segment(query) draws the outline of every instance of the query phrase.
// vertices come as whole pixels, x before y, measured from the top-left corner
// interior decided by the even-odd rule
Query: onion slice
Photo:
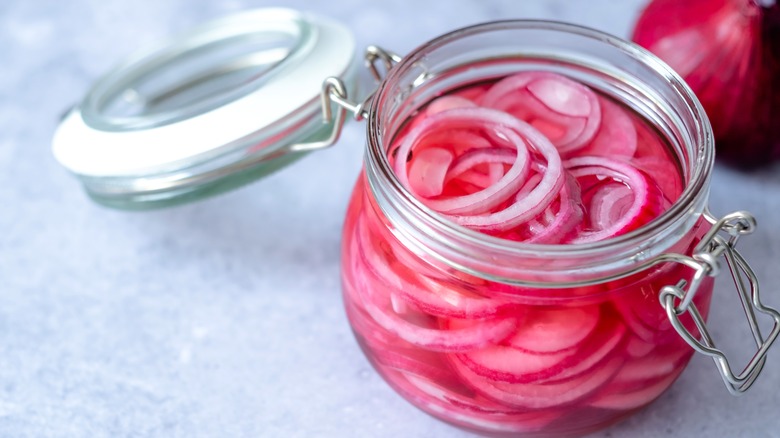
[[[516,122],[502,113],[480,108],[460,108],[437,113],[428,117],[411,130],[401,143],[395,158],[394,169],[401,183],[416,194],[410,184],[408,171],[415,159],[409,154],[426,146],[426,137],[432,134],[452,129],[465,128],[492,130],[491,140],[499,142],[498,146],[513,147],[516,152],[514,163],[508,172],[495,184],[473,194],[437,201],[431,200],[427,202],[429,207],[442,213],[459,214],[457,213],[474,214],[486,212],[507,199],[519,188],[528,169],[529,153],[525,143],[518,133],[513,131],[512,127],[502,124],[508,119],[512,122]]]
[[[484,106],[503,110],[531,124],[544,133],[563,154],[568,154],[584,146],[593,138],[601,123],[601,108],[596,95],[587,87],[558,74],[547,72],[523,72],[508,77],[495,84],[483,97],[481,102]]]
[[[618,198],[626,195],[622,188],[616,197],[603,200],[603,203],[614,201],[611,205],[599,206],[598,212],[599,216],[592,225],[600,225],[600,230],[581,234],[573,239],[573,243],[584,243],[604,240],[628,232],[642,225],[647,219],[648,213],[646,209],[651,203],[648,182],[645,176],[628,163],[603,157],[574,157],[566,162],[566,167],[574,177],[579,178],[591,176],[601,179],[611,179],[626,186],[630,189],[631,202],[625,211],[619,211],[615,208],[620,206]]]

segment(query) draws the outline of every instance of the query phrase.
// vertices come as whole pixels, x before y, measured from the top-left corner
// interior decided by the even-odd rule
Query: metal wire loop
[[[346,111],[351,112],[355,121],[360,121],[368,116],[367,108],[373,96],[372,92],[362,101],[358,103],[349,99],[347,88],[343,80],[337,77],[328,77],[323,82],[320,95],[321,101],[323,123],[328,124],[332,123],[333,127],[326,139],[295,144],[289,147],[290,152],[305,152],[329,147],[337,141],[341,134],[346,117]],[[369,46],[366,50],[365,58],[367,67],[375,79],[381,81],[382,77],[376,65],[376,60],[381,60],[388,72],[393,65],[401,60],[400,56],[376,46]],[[334,105],[337,106],[334,117]]]
[[[348,100],[346,84],[340,79],[335,77],[329,77],[322,83],[321,100],[323,123],[328,124],[333,123],[333,128],[325,139],[320,140],[294,144],[289,147],[290,152],[306,152],[325,148],[335,144],[341,134],[346,116],[346,110],[354,111],[358,110],[357,106]],[[339,105],[334,118],[332,107],[334,103]]]
[[[716,233],[722,230],[733,236],[739,236],[753,233],[757,227],[757,222],[754,216],[748,212],[744,211],[739,211],[728,214],[719,219],[712,215],[708,208],[704,213],[704,218],[713,225],[713,230],[710,231]]]
[[[738,395],[750,388],[764,367],[767,352],[780,333],[780,312],[764,305],[760,299],[758,279],[752,269],[734,246],[740,236],[752,233],[756,226],[755,219],[748,212],[735,212],[716,220],[711,217],[704,217],[714,225],[698,245],[691,259],[678,256],[669,260],[681,262],[695,270],[690,285],[686,288],[687,282],[683,279],[675,285],[669,285],[660,289],[659,299],[672,325],[683,339],[698,352],[712,357],[728,390],[734,395]],[[715,276],[718,272],[718,260],[721,256],[725,257],[756,345],[756,350],[751,359],[739,373],[735,373],[725,353],[717,347],[706,325],[705,321],[692,300],[704,276]],[[765,338],[760,328],[756,316],[756,311],[769,316],[775,321],[770,332]],[[692,334],[679,319],[687,312],[696,327],[698,335]],[[729,238],[725,238],[720,232],[727,234]],[[692,259],[698,266],[690,264]]]
[[[384,78],[378,69],[376,63],[377,60],[381,60],[387,74],[395,64],[401,61],[402,57],[399,55],[387,50],[381,48],[377,46],[372,45],[367,47],[365,55],[365,63],[373,77],[377,82],[381,82]]]

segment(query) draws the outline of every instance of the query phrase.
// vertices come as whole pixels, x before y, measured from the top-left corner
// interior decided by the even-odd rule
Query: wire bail
[[[346,118],[346,111],[352,113],[355,120],[360,121],[368,116],[367,108],[374,96],[373,90],[362,102],[358,103],[349,99],[347,88],[343,80],[337,77],[328,77],[323,82],[320,96],[322,105],[323,123],[328,124],[333,122],[333,128],[327,138],[317,141],[293,144],[289,148],[289,152],[306,152],[329,147],[337,142],[341,134]],[[391,70],[395,64],[401,61],[401,56],[374,45],[367,47],[364,55],[365,65],[377,82],[381,82],[383,77],[376,65],[378,60],[382,62],[385,69],[385,74]],[[337,106],[335,120],[333,114],[333,105]]]
[[[367,47],[365,54],[365,64],[371,73],[376,82],[381,82],[394,65],[398,63],[402,60],[402,57],[394,52],[388,51],[378,46],[372,45]],[[376,60],[381,60],[385,70],[385,75],[382,75],[376,65]]]
[[[690,285],[683,279],[675,285],[669,285],[662,288],[659,294],[660,301],[665,310],[670,321],[681,337],[696,351],[713,358],[727,388],[734,395],[739,395],[749,389],[762,370],[765,363],[768,350],[780,333],[780,312],[763,304],[760,298],[758,280],[753,270],[735,247],[740,237],[752,233],[756,228],[756,220],[749,212],[738,211],[716,220],[708,211],[703,216],[712,224],[712,228],[697,245],[691,258],[681,257],[672,260],[686,265],[695,270]],[[705,277],[715,277],[720,271],[720,256],[725,258],[738,293],[757,348],[752,358],[739,374],[735,373],[728,359],[723,351],[717,348],[704,319],[692,300]],[[773,318],[774,323],[768,336],[764,337],[758,324],[755,311],[768,315]],[[700,339],[693,335],[680,321],[680,317],[686,313],[690,315],[700,334]]]

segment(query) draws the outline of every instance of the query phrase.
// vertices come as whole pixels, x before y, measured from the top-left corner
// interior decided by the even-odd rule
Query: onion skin
[[[635,42],[653,52],[683,76],[702,103],[712,124],[716,142],[717,155],[720,160],[739,168],[752,169],[770,164],[780,158],[780,3],[764,0],[655,0],[650,2],[637,21],[632,38]]]

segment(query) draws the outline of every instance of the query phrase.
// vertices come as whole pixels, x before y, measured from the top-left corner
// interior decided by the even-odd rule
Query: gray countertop
[[[285,171],[234,192],[191,205],[143,213],[130,213],[101,208],[87,199],[77,182],[51,158],[50,140],[60,114],[80,97],[95,78],[133,49],[221,14],[268,4],[246,0],[170,0],[155,2],[120,0],[6,0],[0,3],[0,362],[0,437],[253,437],[258,436],[451,437],[468,435],[425,415],[394,394],[372,370],[355,343],[342,310],[339,281],[340,228],[350,190],[361,165],[364,126],[351,123],[337,147],[309,156]],[[409,1],[333,0],[326,2],[279,0],[274,4],[315,11],[344,22],[355,31],[360,48],[374,42],[403,54],[427,39],[464,25],[503,18],[540,17],[576,22],[625,36],[643,1]],[[673,388],[646,410],[595,437],[718,436],[780,437],[780,350],[773,351],[760,382],[743,398],[730,397],[710,361],[697,356]],[[710,201],[715,213],[747,208],[760,218],[760,231],[742,246],[765,287],[768,302],[779,305],[780,175],[778,169],[745,175],[717,166]],[[747,332],[734,293],[726,286],[717,292],[712,319],[714,334],[726,348],[747,352]]]

